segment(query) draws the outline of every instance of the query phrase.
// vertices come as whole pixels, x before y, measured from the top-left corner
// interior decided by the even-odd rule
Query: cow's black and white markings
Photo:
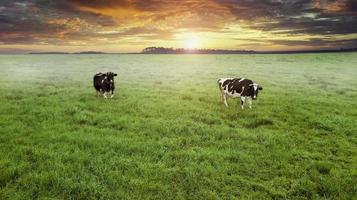
[[[244,109],[244,105],[247,100],[250,109],[252,106],[252,100],[256,100],[258,95],[259,90],[260,90],[264,89],[259,85],[251,80],[242,78],[221,78],[217,81],[220,92],[221,101],[228,107],[227,100],[228,97],[235,98],[240,98],[241,100],[241,108]]]
[[[115,97],[114,96],[115,85],[114,84],[114,76],[117,76],[117,74],[112,72],[108,72],[106,73],[99,73],[95,74],[93,80],[94,88],[95,88],[97,93],[102,94],[104,98],[107,98],[107,93],[111,93],[111,98]]]

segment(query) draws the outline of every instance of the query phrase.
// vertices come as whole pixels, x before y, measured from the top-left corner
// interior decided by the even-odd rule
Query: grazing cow
[[[217,81],[220,92],[221,101],[228,107],[227,101],[227,97],[238,98],[242,99],[241,100],[241,108],[244,109],[244,105],[247,100],[250,108],[252,107],[252,100],[256,100],[258,95],[259,90],[260,90],[264,89],[259,85],[251,80],[242,78],[221,78]]]
[[[97,93],[102,94],[104,98],[107,98],[107,93],[110,93],[111,91],[111,98],[115,97],[114,96],[114,88],[115,90],[114,81],[114,76],[116,76],[118,75],[112,72],[108,72],[106,73],[99,73],[95,74],[93,80],[94,88],[95,88]]]

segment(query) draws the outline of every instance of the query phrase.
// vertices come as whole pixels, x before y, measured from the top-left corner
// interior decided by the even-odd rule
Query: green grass
[[[313,199],[355,199],[357,187],[357,53],[337,54],[257,55],[34,55],[0,56],[0,199]],[[249,77],[264,87],[252,109],[241,110],[238,101],[229,99],[229,109],[220,104],[216,82],[219,77]],[[106,100],[95,96],[92,86],[92,75],[99,71],[113,71],[119,74],[116,80],[117,94],[114,99]]]

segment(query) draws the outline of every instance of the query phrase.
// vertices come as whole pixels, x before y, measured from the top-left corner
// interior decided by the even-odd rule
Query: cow
[[[221,78],[217,81],[219,89],[221,101],[224,103],[226,107],[228,107],[227,100],[228,97],[236,98],[240,98],[241,102],[241,108],[244,109],[244,105],[247,100],[248,102],[249,108],[252,108],[252,100],[256,100],[258,95],[259,90],[260,90],[264,89],[259,85],[251,80],[242,78]]]
[[[114,91],[115,87],[114,82],[114,77],[118,75],[117,74],[112,72],[108,72],[106,73],[98,73],[94,75],[93,80],[93,84],[95,89],[97,93],[102,94],[104,98],[107,98],[107,93],[110,93],[111,91],[111,98],[115,97],[114,96]]]

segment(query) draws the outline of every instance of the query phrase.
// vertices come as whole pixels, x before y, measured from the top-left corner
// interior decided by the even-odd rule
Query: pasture
[[[255,55],[0,55],[0,199],[354,199],[357,194],[357,53],[328,54]],[[216,80],[222,77],[240,77],[249,78],[262,85],[264,89],[259,93],[258,100],[253,102],[253,109],[240,110],[240,101],[229,99],[229,109],[219,102],[219,94]],[[95,72],[116,71],[116,96],[112,99],[96,98],[91,79]]]

